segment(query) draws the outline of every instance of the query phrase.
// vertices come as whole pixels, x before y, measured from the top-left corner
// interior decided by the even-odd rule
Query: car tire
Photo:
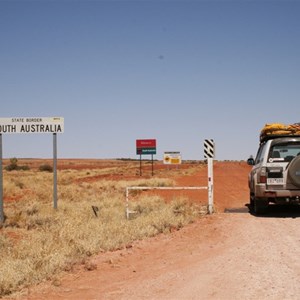
[[[254,214],[258,215],[265,214],[267,212],[268,206],[268,201],[260,199],[254,198],[253,201],[253,210]]]
[[[291,181],[295,186],[300,187],[300,156],[296,156],[290,163],[289,165],[288,172],[289,177]]]
[[[249,196],[250,202],[250,207],[253,211],[254,205],[254,196],[251,192],[250,194],[250,198]]]

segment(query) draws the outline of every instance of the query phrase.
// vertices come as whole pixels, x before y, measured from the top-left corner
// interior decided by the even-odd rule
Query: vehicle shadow
[[[246,204],[245,206],[247,206],[250,214],[256,217],[265,218],[299,218],[300,216],[300,205],[274,205],[270,204],[266,212],[263,214],[258,215],[254,213],[250,204]]]

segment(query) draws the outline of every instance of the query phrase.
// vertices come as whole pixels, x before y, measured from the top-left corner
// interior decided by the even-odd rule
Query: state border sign
[[[18,134],[22,133],[26,134],[31,133],[64,133],[64,118],[60,117],[13,117],[11,118],[0,118],[0,134]]]
[[[4,223],[3,198],[3,160],[2,139],[2,135],[11,134],[19,134],[42,133],[49,133],[53,134],[53,205],[56,210],[57,206],[57,133],[64,133],[64,118],[60,117],[11,117],[9,118],[0,118],[0,223]]]

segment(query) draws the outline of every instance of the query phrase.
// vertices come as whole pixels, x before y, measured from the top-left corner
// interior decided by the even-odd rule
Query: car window
[[[300,143],[287,143],[283,144],[277,144],[270,148],[268,159],[269,162],[278,161],[282,161],[289,162],[295,158],[296,156],[300,155]]]
[[[255,161],[255,165],[261,163],[263,160],[266,150],[266,144],[264,144],[259,148]]]

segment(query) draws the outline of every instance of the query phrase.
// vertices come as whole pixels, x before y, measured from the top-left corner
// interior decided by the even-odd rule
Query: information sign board
[[[180,152],[164,152],[164,156],[163,161],[164,164],[170,164],[174,165],[181,164],[182,161]]]

